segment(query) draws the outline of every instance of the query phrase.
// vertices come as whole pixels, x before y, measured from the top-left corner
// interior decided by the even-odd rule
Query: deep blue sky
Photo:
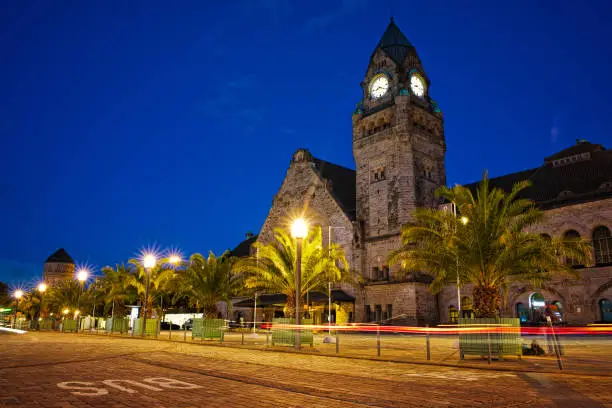
[[[349,1],[232,0],[224,2],[182,1],[35,1],[7,0],[0,2],[0,280],[21,283],[41,275],[43,261],[58,247],[65,247],[76,261],[100,267],[127,259],[144,245],[177,246],[187,254],[235,247],[248,231],[258,232],[286,172],[293,151],[306,146],[316,157],[354,168],[351,146],[351,113],[361,97],[360,84],[370,56],[393,13],[399,26],[415,46],[432,83],[430,91],[444,112],[447,146],[447,183],[476,181],[486,167],[493,176],[538,166],[543,158],[583,138],[612,147],[611,113],[612,1],[589,1],[581,5],[573,1],[441,1],[434,2],[361,0]]]

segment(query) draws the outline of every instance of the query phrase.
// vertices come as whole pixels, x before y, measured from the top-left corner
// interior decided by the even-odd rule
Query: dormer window
[[[552,161],[553,167],[558,167],[563,166],[569,164],[585,161],[589,160],[591,157],[590,151],[589,152],[583,153],[570,156],[562,158],[555,160]]]

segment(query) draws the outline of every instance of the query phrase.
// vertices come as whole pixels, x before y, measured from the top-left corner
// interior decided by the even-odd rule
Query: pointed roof
[[[391,17],[390,22],[379,42],[378,46],[393,59],[398,63],[402,64],[409,50],[413,48],[412,44],[410,42],[395,23],[393,17]]]
[[[48,257],[45,263],[61,263],[74,264],[74,261],[72,257],[66,252],[64,248],[61,248]]]

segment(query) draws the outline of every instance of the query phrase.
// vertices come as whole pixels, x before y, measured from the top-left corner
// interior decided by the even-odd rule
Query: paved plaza
[[[43,407],[351,407],[425,407],[454,406],[507,407],[612,407],[612,378],[604,375],[589,375],[495,370],[393,362],[322,356],[314,353],[296,354],[225,346],[98,336],[51,333],[29,333],[22,335],[0,334],[0,406]]]

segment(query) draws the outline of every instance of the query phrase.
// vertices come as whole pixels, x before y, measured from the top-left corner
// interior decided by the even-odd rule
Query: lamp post
[[[77,319],[76,328],[76,332],[78,332],[80,324],[78,319],[81,319],[77,316],[79,316],[80,310],[80,299],[81,295],[84,285],[84,283],[87,279],[89,275],[89,271],[84,268],[82,268],[78,270],[77,275],[77,279],[79,283],[79,288],[77,300],[77,309],[75,312],[75,318]]]
[[[44,296],[46,289],[47,291],[47,287],[46,283],[43,282],[38,285],[38,291],[39,291],[41,295],[40,306],[39,320],[42,319],[42,313],[44,305]]]
[[[457,307],[458,313],[458,319],[461,314],[461,294],[460,285],[459,266],[459,262],[458,253],[456,253],[456,277],[457,293],[458,309]],[[457,217],[457,206],[453,201],[453,209],[455,220],[455,236],[458,230]],[[469,221],[468,217],[462,216],[460,220],[463,225],[466,225]]]
[[[296,285],[295,308],[296,317],[295,320],[296,327],[295,338],[295,347],[299,350],[301,346],[300,335],[301,313],[300,307],[301,287],[301,268],[302,246],[302,240],[307,236],[308,230],[308,226],[305,220],[301,218],[297,218],[293,223],[291,227],[291,234],[296,240],[297,245],[296,252]]]
[[[155,254],[149,253],[144,255],[143,260],[143,264],[145,271],[146,277],[146,281],[145,298],[143,306],[143,312],[142,316],[143,318],[141,335],[144,337],[146,329],[146,317],[148,301],[150,280],[150,274],[151,270],[155,267],[157,260]]]
[[[331,280],[328,283],[328,335],[323,339],[323,343],[327,343],[334,344],[336,341],[335,337],[332,337],[331,332],[331,309],[332,305],[331,294]],[[336,226],[336,227],[329,225],[328,228],[328,253],[331,254],[331,237],[332,229],[336,228],[337,229],[345,229],[341,226]]]
[[[17,290],[14,292],[14,296],[16,299],[16,307],[14,313],[13,324],[13,328],[16,328],[16,319],[17,311],[19,306],[19,302],[21,298],[23,295],[23,291],[21,290]]]

